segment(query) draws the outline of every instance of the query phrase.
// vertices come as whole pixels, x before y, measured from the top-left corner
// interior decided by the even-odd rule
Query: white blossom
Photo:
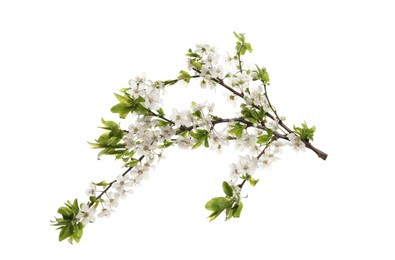
[[[119,199],[120,197],[119,193],[113,192],[111,191],[107,193],[108,198],[104,204],[106,208],[110,209],[114,209],[118,207],[119,203]]]
[[[90,183],[90,185],[89,189],[86,190],[86,194],[90,197],[92,196],[96,196],[96,185],[92,183]]]
[[[136,152],[140,155],[142,155],[146,156],[152,153],[157,147],[157,142],[151,139],[148,139],[148,138],[139,144],[138,145]]]
[[[258,164],[258,162],[256,158],[249,155],[244,155],[246,156],[241,156],[237,165],[239,171],[242,175],[247,174],[252,175],[254,174]]]
[[[230,176],[229,174],[231,184],[235,184],[238,180],[240,175],[241,176],[242,175],[240,171],[238,166],[234,163],[230,165],[231,169]]]
[[[159,110],[161,105],[162,101],[160,97],[160,93],[159,89],[154,88],[143,98],[145,98],[145,102],[144,103],[146,107],[152,111],[156,111]]]
[[[129,189],[132,185],[132,183],[130,181],[130,177],[127,175],[124,176],[120,175],[118,177],[117,175],[116,181],[113,185],[113,188],[117,190],[119,194],[125,194],[126,191],[129,191]]]
[[[218,66],[212,67],[211,66],[210,73],[213,79],[214,78],[218,78],[222,79],[224,76],[224,68],[220,65],[216,65]]]
[[[299,136],[298,136],[293,133],[291,133],[287,135],[287,136],[291,143],[291,147],[296,151],[304,151],[305,149],[305,145],[304,143]]]
[[[82,204],[82,206],[79,212],[76,216],[77,219],[82,222],[83,225],[87,225],[88,223],[92,223],[95,221],[95,217],[96,209],[92,207],[90,207],[86,204]]]
[[[179,136],[176,142],[177,143],[179,148],[186,149],[190,149],[192,146],[193,145],[192,140],[190,137],[186,135],[185,137],[183,136]]]
[[[229,141],[227,138],[228,135],[226,133],[222,132],[217,132],[213,131],[209,136],[209,141],[211,149],[217,150],[221,150],[223,147],[228,145]]]
[[[129,83],[131,86],[132,87],[125,92],[132,96],[136,99],[140,97],[144,97],[146,93],[145,86],[142,84],[137,84],[133,81],[130,83]]]
[[[258,137],[254,134],[244,133],[243,134],[241,139],[236,139],[235,141],[235,145],[237,149],[242,150],[246,149],[250,149],[254,150],[254,146],[256,146],[257,138]]]
[[[165,126],[164,126],[160,128],[161,132],[161,134],[165,140],[169,140],[175,135],[176,131],[172,126],[168,125],[167,125]]]
[[[103,207],[98,215],[98,217],[109,217],[111,213],[111,209]]]
[[[184,111],[177,111],[179,110],[174,108],[172,111],[172,115],[171,113],[170,118],[174,124],[174,127],[179,128],[181,126],[186,124],[186,115]]]
[[[142,74],[135,77],[135,80],[136,84],[141,85],[139,84],[144,84],[146,81],[146,77],[145,73],[142,73]]]

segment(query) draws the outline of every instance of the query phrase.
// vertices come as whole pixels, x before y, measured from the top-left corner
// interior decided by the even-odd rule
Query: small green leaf
[[[177,79],[179,80],[183,80],[188,83],[190,82],[191,77],[189,73],[183,70],[181,70],[179,75]]]
[[[142,105],[141,103],[137,103],[135,106],[134,110],[138,115],[142,115],[145,116],[149,113],[148,112],[147,108]]]
[[[158,115],[164,117],[165,115],[164,110],[161,108],[160,107],[157,111]]]
[[[228,207],[231,206],[232,202],[229,200],[223,197],[216,197],[207,202],[205,206],[206,208],[207,209],[212,211],[221,212]]]
[[[104,187],[108,185],[109,184],[105,181],[102,181],[97,183],[92,183],[97,186],[101,186]]]
[[[57,212],[58,213],[62,215],[64,219],[68,219],[72,217],[73,216],[73,212],[71,208],[67,207],[60,207]]]
[[[229,131],[229,133],[235,135],[239,140],[242,137],[244,128],[246,127],[240,124],[241,123],[236,123]]]
[[[196,143],[192,146],[192,149],[197,149],[198,148],[203,144],[204,140],[205,139],[198,139]]]
[[[163,144],[163,145],[158,146],[158,148],[166,148],[174,144],[173,143],[173,142],[166,140],[165,140]]]
[[[271,83],[270,82],[270,80],[269,75],[265,67],[263,70],[263,72],[262,79],[265,84]]]
[[[238,205],[236,207],[234,211],[233,216],[235,218],[239,218],[242,210],[243,208],[243,203],[240,201]]]
[[[97,201],[95,196],[89,196],[89,199],[91,203],[95,203]]]
[[[235,37],[236,37],[238,41],[243,42],[244,42],[244,36],[245,35],[241,34],[240,35],[235,32],[233,32]]]
[[[71,207],[72,207],[73,212],[76,214],[78,214],[79,210],[78,200],[76,199],[75,199]]]
[[[305,141],[312,140],[313,140],[314,135],[316,128],[315,126],[314,126],[310,128],[307,125],[305,121],[303,124],[302,122],[302,127],[295,127],[294,125],[294,129],[295,133],[299,135],[301,139]]]
[[[208,134],[204,139],[204,146],[207,148],[209,148],[209,139]]]
[[[250,111],[253,118],[258,119],[259,119],[259,115],[257,111],[255,109],[251,109]]]
[[[190,136],[196,139],[206,138],[204,137],[208,136],[208,132],[207,130],[197,129],[195,132],[191,131],[189,132]]]
[[[255,179],[251,177],[250,176],[249,182],[252,187],[254,187],[259,181],[259,179]]]
[[[261,145],[261,144],[265,144],[269,142],[271,140],[271,136],[267,135],[260,135],[262,136],[258,136],[257,139],[257,143]]]
[[[111,112],[114,113],[118,113],[120,118],[125,119],[128,114],[132,111],[133,106],[129,104],[119,103],[111,108]]]
[[[225,181],[222,183],[222,187],[224,192],[227,196],[231,197],[233,196],[233,192],[234,192],[232,187]]]
[[[74,227],[74,231],[72,237],[77,243],[79,243],[81,238],[83,234],[83,230],[84,226],[82,223],[77,223]]]
[[[225,221],[229,220],[233,216],[234,212],[233,208],[229,207],[227,208],[226,209],[225,214],[226,216]]]
[[[251,53],[253,51],[250,43],[245,42],[246,49]]]
[[[126,96],[122,96],[118,94],[114,93],[115,97],[117,98],[120,103],[129,104],[131,104],[131,100],[132,101],[130,97]]]
[[[72,235],[73,233],[73,227],[70,221],[67,225],[62,227],[60,232],[59,235],[59,241],[62,241],[66,239]]]
[[[164,120],[157,120],[157,124],[156,125],[157,127],[161,127],[169,125],[170,123]]]
[[[223,211],[218,212],[214,211],[213,213],[208,216],[210,222],[217,218],[222,212]]]

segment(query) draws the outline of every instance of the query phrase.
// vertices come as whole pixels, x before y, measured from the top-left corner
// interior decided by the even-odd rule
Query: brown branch
[[[97,201],[97,200],[101,199],[101,198],[113,185],[113,184],[117,182],[118,181],[114,180],[113,181],[109,183],[107,187],[97,196],[96,196],[95,200]],[[130,172],[134,167],[130,167],[121,175],[124,176]],[[94,202],[89,202],[88,205],[89,207],[93,206]],[[140,161],[146,156],[142,155],[144,156],[142,156],[137,160]]]
[[[237,91],[232,88],[225,83],[222,79],[217,78],[213,78],[210,80],[212,80],[223,87],[227,89],[237,96],[245,100],[245,98],[244,94]],[[318,157],[324,160],[326,160],[328,154],[316,148],[310,143],[306,141],[302,140],[307,148],[312,150],[313,152],[317,154]],[[278,120],[278,124],[283,128],[289,133],[293,133],[293,132],[289,127],[284,124],[280,118],[277,118]],[[280,138],[287,140],[290,140],[284,135],[282,135],[276,132],[273,134]],[[266,113],[264,114],[273,120],[277,120],[275,116],[268,112],[264,112]],[[254,108],[260,109],[261,107],[254,104],[253,105]],[[199,73],[201,72],[195,68],[192,69],[196,72]]]

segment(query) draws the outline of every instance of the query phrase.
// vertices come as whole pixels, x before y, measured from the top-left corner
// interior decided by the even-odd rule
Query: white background
[[[107,258],[160,259],[395,259],[395,176],[393,156],[395,42],[394,37],[394,9],[388,1],[99,1],[0,1],[0,58],[1,208],[0,259],[40,258],[45,259],[103,259]],[[206,218],[209,212],[203,208],[206,200],[221,194],[221,181],[227,178],[234,151],[221,155],[205,150],[186,152],[171,148],[146,183],[122,204],[114,215],[87,226],[81,243],[73,245],[57,242],[57,232],[48,223],[63,202],[77,197],[83,201],[90,181],[111,180],[121,172],[120,164],[109,158],[97,161],[96,154],[87,144],[99,135],[100,118],[119,120],[108,111],[116,101],[112,94],[127,85],[129,79],[142,72],[152,79],[168,79],[176,77],[180,69],[185,69],[185,51],[196,43],[205,42],[215,44],[222,52],[234,50],[233,31],[244,32],[254,48],[253,60],[262,66],[266,66],[271,76],[270,96],[281,114],[287,116],[288,125],[306,122],[318,126],[314,144],[329,154],[327,161],[322,161],[313,152],[297,153],[287,149],[271,171],[259,172],[260,182],[254,189],[245,189],[248,194],[241,218],[225,222],[221,218],[209,224]],[[175,103],[186,98],[179,96]]]

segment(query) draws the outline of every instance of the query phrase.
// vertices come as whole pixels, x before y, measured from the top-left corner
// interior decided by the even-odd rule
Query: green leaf
[[[148,112],[147,108],[142,105],[141,103],[137,103],[134,108],[134,112],[135,112],[140,115],[146,116],[148,113]]]
[[[238,41],[243,42],[244,42],[245,38],[244,39],[244,34],[238,34],[235,32],[233,32],[235,37],[236,37]]]
[[[189,49],[187,54],[186,55],[186,56],[196,58],[200,58],[200,55],[199,54],[192,51],[192,49]]]
[[[157,124],[156,125],[157,127],[161,127],[169,125],[170,123],[164,120],[157,120]]]
[[[260,135],[262,136],[258,136],[257,139],[257,143],[261,145],[261,144],[265,144],[269,142],[271,140],[271,136],[267,135]]]
[[[198,129],[194,131],[196,132],[191,131],[190,130],[189,135],[197,140],[197,141],[192,147],[192,149],[195,149],[199,147],[203,144],[207,147],[208,147],[208,131],[206,130]]]
[[[190,82],[191,77],[189,73],[183,70],[181,70],[179,75],[177,79],[179,80],[183,80],[188,83]]]
[[[252,187],[254,187],[259,181],[259,179],[255,179],[251,177],[250,176],[249,182]]]
[[[240,201],[238,205],[237,204],[234,210],[233,217],[235,218],[239,218],[242,210],[243,208],[243,203]]]
[[[196,149],[202,145],[205,140],[204,138],[199,138],[201,139],[198,139],[196,143],[192,146],[192,149]]]
[[[108,185],[109,184],[105,181],[102,181],[97,183],[92,183],[97,186],[101,186],[104,187]]]
[[[271,83],[270,82],[270,80],[269,75],[266,69],[266,68],[263,67],[262,69],[260,68],[256,65],[255,65],[257,69],[255,72],[257,73],[257,78],[254,79],[258,79],[260,80],[265,84]]]
[[[251,53],[253,51],[250,43],[245,42],[246,49]]]
[[[68,219],[72,218],[73,214],[73,212],[71,208],[67,207],[60,207],[57,212],[58,213],[62,215],[64,219]]]
[[[111,112],[119,114],[120,118],[125,119],[128,114],[132,111],[133,106],[129,104],[119,103],[111,108]]]
[[[83,234],[83,230],[84,226],[82,223],[77,223],[74,227],[74,231],[72,237],[77,243],[79,243],[81,238]]]
[[[102,118],[101,121],[103,125],[103,127],[99,127],[106,130],[114,130],[119,129],[119,125],[113,121],[107,121]]]
[[[161,108],[160,107],[157,111],[158,115],[164,117],[165,115],[164,110]]]
[[[244,128],[245,128],[245,126],[240,124],[241,123],[236,123],[229,131],[229,133],[235,135],[239,140],[242,137]]]
[[[253,123],[258,123],[260,118],[258,113],[255,109],[251,109],[247,107],[244,105],[241,112],[244,118],[250,122]]]
[[[72,207],[73,212],[76,214],[80,213],[79,212],[79,208],[78,201],[79,200],[75,199],[71,207]]]
[[[250,111],[253,118],[258,119],[259,119],[259,115],[257,111],[255,109],[251,109]]]
[[[95,203],[97,201],[95,196],[89,196],[89,199],[91,203]]]
[[[197,69],[197,70],[201,70],[203,65],[202,62],[197,61],[195,60],[191,60],[191,65]]]
[[[132,104],[132,99],[128,96],[124,95],[126,96],[122,96],[118,94],[114,93],[115,97],[117,98],[120,103],[128,104]]]
[[[204,140],[204,146],[207,148],[209,148],[209,139],[208,135],[207,135]]]
[[[273,131],[271,129],[267,128],[264,130],[268,133],[266,135],[262,135],[257,137],[257,143],[261,145],[262,144],[266,144],[270,142],[273,136]]]
[[[208,216],[210,222],[217,218],[222,212],[223,211],[218,212],[214,211],[211,215]]]
[[[163,144],[163,145],[158,146],[158,148],[166,148],[173,145],[173,142],[166,140],[165,140]]]
[[[310,128],[307,125],[305,121],[303,124],[302,122],[302,127],[295,127],[294,125],[294,129],[295,133],[299,135],[301,139],[305,141],[312,140],[313,140],[314,135],[316,128],[315,126],[314,126]]]
[[[262,79],[265,84],[271,83],[270,82],[270,80],[269,75],[265,67],[263,70],[263,72]]]
[[[227,208],[226,209],[226,213],[225,211],[226,216],[225,221],[229,220],[231,217],[232,219],[232,217],[234,213],[233,208],[229,207]]]
[[[221,212],[228,207],[231,206],[232,202],[229,200],[223,197],[216,197],[207,202],[205,206],[206,208],[207,209],[212,211]]]
[[[189,132],[190,136],[196,139],[206,138],[204,137],[208,136],[208,131],[206,130],[198,129],[196,130],[194,131],[196,132],[191,131]]]
[[[62,227],[60,232],[59,235],[59,241],[62,241],[66,239],[72,235],[73,233],[73,227],[70,221],[67,225]]]
[[[227,196],[231,197],[233,196],[233,192],[234,192],[232,187],[225,181],[222,183],[222,187],[224,192]]]

